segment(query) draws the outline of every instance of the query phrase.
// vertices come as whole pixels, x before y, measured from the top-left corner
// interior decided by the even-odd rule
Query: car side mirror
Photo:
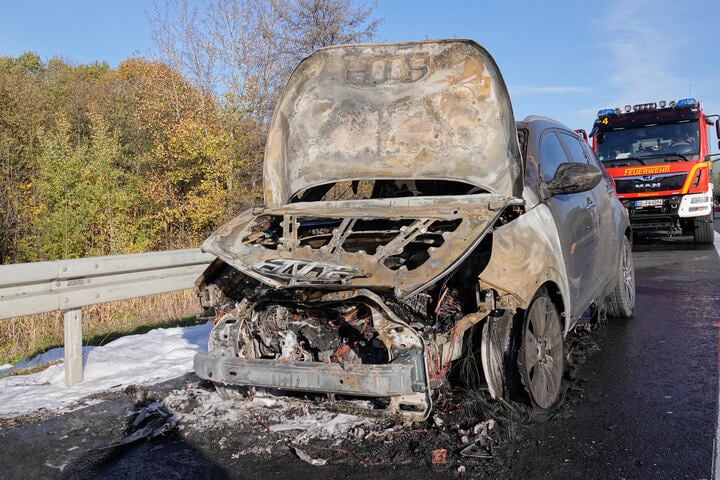
[[[582,163],[569,162],[560,164],[553,178],[547,185],[547,191],[552,195],[578,193],[588,191],[592,189],[599,184],[603,176],[602,171],[593,165]]]

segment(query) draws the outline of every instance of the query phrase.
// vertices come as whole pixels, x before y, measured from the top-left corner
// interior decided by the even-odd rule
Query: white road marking
[[[714,454],[712,464],[712,478],[716,480],[718,479],[718,466],[720,463],[720,452],[719,448],[720,444],[720,328],[718,328],[718,356],[717,363],[719,384],[717,392],[718,392],[717,412],[716,427],[716,432],[714,440],[714,447],[713,445]],[[720,234],[716,231],[714,235],[714,247],[720,257]]]

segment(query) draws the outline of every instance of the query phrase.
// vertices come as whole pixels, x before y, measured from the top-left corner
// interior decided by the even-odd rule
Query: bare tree
[[[369,19],[374,7],[363,3],[356,6],[346,0],[271,0],[281,20],[279,36],[283,39],[282,45],[285,50],[293,59],[295,63],[317,49],[337,44],[358,43],[372,40],[381,21],[380,19]]]
[[[218,52],[208,30],[206,14],[196,6],[192,5],[189,0],[166,0],[163,4],[154,1],[154,9],[149,17],[152,27],[151,36],[159,52],[160,58],[166,63],[184,73],[197,88],[203,93],[201,109],[203,116],[203,123],[207,123],[207,108],[206,101],[209,96],[214,95],[217,84],[217,80],[215,72]]]
[[[222,91],[226,106],[234,118],[250,117],[258,121],[259,126],[264,127],[264,120],[271,114],[274,94],[285,79],[281,77],[285,69],[280,67],[285,63],[278,48],[276,32],[279,18],[271,3],[266,0],[218,0],[209,6],[208,13],[212,36],[218,52],[219,68],[217,72],[219,81],[223,86]]]
[[[154,15],[149,18],[153,27],[153,38],[162,59],[181,69],[205,92],[220,94],[234,124],[239,119],[252,119],[261,132],[267,126],[280,89],[294,66],[303,58],[319,47],[372,40],[380,23],[380,19],[370,19],[374,7],[364,3],[356,4],[348,0],[210,0],[193,7],[189,0],[164,0],[162,6],[156,3]]]

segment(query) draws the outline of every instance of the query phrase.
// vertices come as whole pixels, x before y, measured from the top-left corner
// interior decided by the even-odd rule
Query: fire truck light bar
[[[683,107],[693,105],[697,103],[697,100],[694,98],[686,98],[684,99],[678,100],[677,105],[679,107]]]
[[[654,110],[657,108],[657,104],[654,102],[651,103],[639,104],[633,106],[633,111],[645,111]]]
[[[695,98],[689,97],[677,101],[673,100],[669,101],[662,100],[656,103],[654,102],[632,105],[624,105],[624,113],[637,112],[653,111],[658,109],[658,105],[660,109],[693,106],[698,104],[698,102]],[[608,108],[599,110],[597,114],[598,117],[605,117],[623,115],[623,111],[619,107],[614,109]]]

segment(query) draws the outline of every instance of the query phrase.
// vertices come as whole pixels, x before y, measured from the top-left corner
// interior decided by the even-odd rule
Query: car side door
[[[598,220],[599,224],[598,235],[599,248],[597,258],[598,269],[597,274],[600,285],[612,281],[617,273],[617,264],[620,253],[620,246],[617,242],[622,240],[624,233],[618,223],[617,212],[618,208],[623,208],[616,197],[614,184],[611,177],[605,171],[603,165],[586,142],[580,142],[589,164],[595,166],[603,172],[603,177],[599,184],[595,187],[594,192],[597,204]]]
[[[598,232],[597,204],[593,190],[570,194],[556,194],[545,200],[555,220],[559,235],[567,272],[573,308],[572,316],[577,319],[594,299],[594,281],[599,243]],[[576,149],[566,147],[560,139],[567,135],[558,129],[547,129],[542,133],[539,144],[539,160],[541,175],[546,184],[551,181],[560,163],[568,162],[586,163],[584,155],[579,156],[573,153]]]

